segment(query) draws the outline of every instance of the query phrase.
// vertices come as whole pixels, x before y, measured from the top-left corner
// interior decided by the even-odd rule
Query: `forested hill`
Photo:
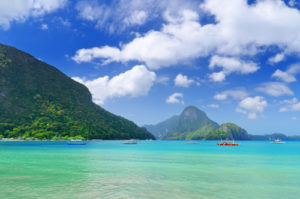
[[[171,117],[171,118],[164,121],[155,125],[144,125],[148,130],[155,135],[157,139],[204,139],[209,133],[214,131],[220,128],[218,124],[207,117],[206,113],[200,110],[194,106],[189,106],[184,109],[180,115]]]
[[[195,140],[199,139],[210,140],[226,139],[243,140],[249,140],[249,136],[247,131],[232,123],[225,123],[220,126],[206,115],[207,114],[194,106],[189,106],[184,109],[180,115],[171,117],[171,118],[164,121],[155,125],[144,125],[148,130],[155,135],[157,139],[170,139]]]
[[[253,135],[249,134],[246,130],[233,123],[224,123],[219,126],[219,125],[208,117],[205,112],[201,111],[196,106],[190,106],[185,108],[180,115],[176,115],[166,120],[155,125],[145,125],[144,127],[150,131],[157,139],[174,140],[200,140],[198,139],[207,140],[273,140],[277,139],[286,140],[300,140],[300,136],[287,136],[283,134],[279,133],[268,134],[264,135]]]
[[[105,110],[92,102],[90,93],[86,87],[68,77],[56,68],[36,59],[32,56],[15,48],[0,44],[0,137],[30,137],[43,138],[72,137],[80,135],[88,139],[98,138],[99,139],[127,139],[131,138],[146,139],[154,139],[153,135],[143,128],[139,127],[131,121],[115,115]]]

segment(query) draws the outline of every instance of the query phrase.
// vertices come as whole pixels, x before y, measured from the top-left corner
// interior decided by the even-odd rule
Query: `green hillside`
[[[156,125],[146,125],[145,127],[159,139],[204,139],[208,133],[212,132],[219,128],[218,124],[207,117],[206,113],[200,110],[194,106],[189,106],[183,110],[183,111],[179,116],[175,116],[167,120]]]
[[[220,128],[215,131],[211,132],[207,135],[205,139],[210,140],[222,139],[235,140],[249,140],[250,138],[246,130],[241,128],[235,124],[231,123],[225,123],[221,125]]]
[[[300,140],[300,136],[288,136],[284,134],[280,133],[267,134],[263,135],[251,135],[244,129],[235,124],[231,123],[226,123],[219,125],[215,122],[208,118],[205,113],[194,106],[190,106],[185,108],[181,114],[177,116],[174,116],[162,122],[155,125],[145,125],[144,127],[154,135],[157,139],[176,140],[241,140],[273,140],[277,139],[286,140]]]
[[[174,116],[162,122],[155,125],[144,125],[153,135],[155,135],[157,139],[178,140],[197,140],[201,139],[208,140],[231,139],[238,140],[249,140],[250,136],[248,135],[247,131],[232,123],[225,123],[220,126],[209,118],[207,117],[206,113],[200,110],[194,106],[190,106],[185,108],[182,113],[178,116]]]
[[[45,138],[49,139],[57,137],[73,137],[79,135],[89,139],[95,138],[102,139],[126,139],[133,138],[144,139],[155,138],[147,130],[139,127],[135,124],[128,120],[110,113],[92,102],[90,93],[86,87],[68,77],[57,69],[43,62],[36,59],[32,56],[15,48],[0,44],[0,137],[28,137]]]

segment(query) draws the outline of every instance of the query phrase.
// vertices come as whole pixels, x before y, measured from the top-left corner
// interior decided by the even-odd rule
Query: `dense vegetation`
[[[65,138],[77,136],[81,136],[88,139],[127,139],[131,138],[146,139],[154,139],[153,135],[149,133],[146,129],[139,127],[132,122],[123,118],[110,113],[92,102],[91,95],[86,87],[68,77],[55,68],[43,62],[36,59],[30,55],[14,48],[0,44],[0,137],[11,137],[15,138],[20,137],[33,137],[42,139],[61,138]]]
[[[198,107],[190,106],[185,108],[182,113],[178,116],[174,116],[156,125],[144,125],[148,130],[155,135],[157,139],[192,140],[232,140],[273,140],[277,139],[286,140],[300,140],[300,136],[287,136],[280,133],[276,133],[268,135],[252,135],[248,134],[246,130],[232,123],[225,123],[220,126],[215,122],[209,119],[205,113],[197,108]]]
[[[219,125],[215,122],[209,119],[205,113],[197,108],[193,106],[188,106],[190,107],[185,108],[183,112],[179,116],[175,116],[167,120],[156,125],[146,125],[145,127],[151,132],[159,139],[190,139],[188,140],[197,139],[204,139],[209,133],[214,131],[218,129]]]
[[[220,128],[215,131],[209,133],[205,138],[205,139],[210,140],[222,139],[237,140],[249,140],[249,136],[247,132],[247,131],[232,123],[225,123],[221,125]]]

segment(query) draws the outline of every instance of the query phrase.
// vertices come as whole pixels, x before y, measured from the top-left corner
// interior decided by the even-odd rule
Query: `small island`
[[[156,137],[156,139],[167,140],[273,140],[277,139],[284,140],[300,140],[300,136],[287,136],[283,134],[279,133],[268,134],[264,135],[251,135],[244,129],[235,124],[231,123],[225,123],[220,125],[209,118],[208,117],[205,112],[201,110],[194,106],[187,106],[180,115],[172,117],[166,120],[155,125],[145,125],[144,127]]]

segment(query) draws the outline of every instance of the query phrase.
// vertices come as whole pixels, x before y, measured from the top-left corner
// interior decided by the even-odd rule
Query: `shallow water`
[[[272,199],[281,198],[300,198],[300,142],[287,142],[281,145],[276,145],[269,142],[241,141],[238,147],[217,146],[215,141],[200,141],[200,144],[186,144],[187,141],[141,141],[136,145],[124,145],[122,141],[92,141],[85,145],[80,146],[68,145],[64,142],[0,142],[0,198],[69,198],[134,199],[156,198],[167,199],[220,198],[233,199],[268,198]]]

